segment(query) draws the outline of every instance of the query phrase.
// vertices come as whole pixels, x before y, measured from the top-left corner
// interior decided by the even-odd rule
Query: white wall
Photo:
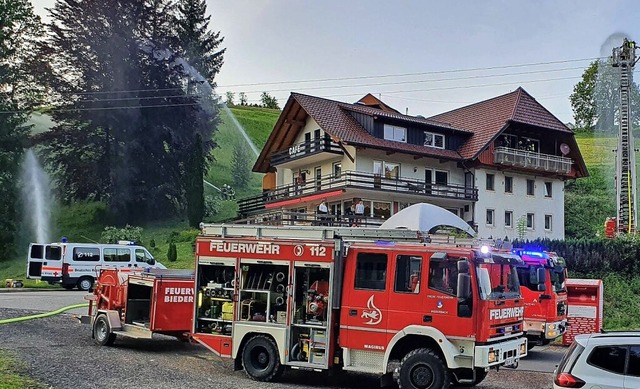
[[[523,175],[491,170],[477,169],[475,173],[475,184],[479,192],[479,199],[475,206],[475,221],[478,226],[478,237],[483,238],[502,238],[507,237],[511,240],[518,238],[517,223],[520,217],[529,213],[534,213],[534,228],[526,230],[525,239],[547,238],[552,239],[564,239],[564,182],[559,179]],[[513,177],[513,193],[505,193],[505,175]],[[494,191],[486,190],[486,174],[494,174]],[[486,225],[486,209],[494,209],[494,221],[493,226]],[[513,211],[512,227],[504,227],[505,211]],[[534,196],[527,195],[527,178],[535,181]],[[545,182],[552,182],[552,197],[545,197]],[[551,230],[545,230],[545,215],[551,215],[552,221]]]

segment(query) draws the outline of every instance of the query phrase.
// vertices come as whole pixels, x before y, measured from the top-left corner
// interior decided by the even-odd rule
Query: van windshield
[[[135,252],[136,262],[144,263],[148,263],[151,264],[155,262],[155,260],[153,256],[147,251],[143,249],[136,249]]]

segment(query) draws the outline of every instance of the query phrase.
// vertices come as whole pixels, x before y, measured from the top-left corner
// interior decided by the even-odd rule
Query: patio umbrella
[[[385,221],[380,227],[384,229],[394,229],[401,228],[416,231],[427,232],[437,226],[445,226],[454,227],[466,232],[471,236],[475,235],[475,231],[462,219],[451,212],[445,209],[432,204],[423,203],[419,203],[410,206],[398,212]]]

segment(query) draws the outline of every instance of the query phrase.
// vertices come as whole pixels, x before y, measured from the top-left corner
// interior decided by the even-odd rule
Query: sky
[[[640,4],[634,1],[556,0],[521,1],[515,0],[400,1],[382,0],[207,0],[211,30],[220,31],[226,50],[224,64],[216,79],[218,95],[224,96],[228,90],[236,93],[245,92],[250,103],[258,103],[260,94],[266,92],[275,97],[282,108],[292,91],[347,102],[354,102],[369,92],[400,112],[427,117],[510,92],[521,86],[564,123],[574,122],[569,97],[590,61],[611,55],[611,48],[621,44],[623,34],[640,42]],[[45,8],[53,5],[56,0],[31,0],[37,13],[47,19]]]

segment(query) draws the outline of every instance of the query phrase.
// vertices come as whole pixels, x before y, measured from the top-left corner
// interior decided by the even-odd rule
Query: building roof
[[[512,124],[517,123],[535,127],[542,133],[551,132],[550,136],[561,137],[568,143],[572,151],[570,156],[576,162],[579,176],[588,176],[587,170],[572,131],[523,89],[520,87],[513,92],[427,118],[404,115],[389,107],[370,94],[353,104],[292,92],[272,132],[254,166],[254,171],[265,172],[272,170],[269,159],[273,152],[288,148],[294,143],[298,133],[304,126],[308,117],[316,121],[320,128],[336,142],[354,146],[367,147],[394,152],[459,161],[476,159],[491,143],[496,137]],[[351,113],[359,113],[376,118],[381,117],[402,123],[409,123],[466,135],[467,140],[456,150],[448,150],[380,139],[369,133],[354,117]]]
[[[391,109],[382,109],[360,104],[350,104],[313,96],[297,93],[291,93],[281,115],[254,166],[255,171],[264,172],[268,171],[270,167],[267,160],[271,152],[289,147],[294,141],[295,137],[307,115],[314,119],[322,129],[335,141],[354,146],[361,146],[397,152],[402,152],[420,156],[454,160],[461,160],[460,155],[455,151],[398,142],[377,138],[368,132],[349,112],[357,112],[371,116],[377,116],[420,125],[440,128],[445,130],[471,134],[470,131],[458,129],[452,126],[428,119],[403,115]],[[300,114],[301,109],[306,115]]]
[[[444,123],[473,132],[473,134],[458,151],[466,159],[474,159],[497,136],[512,122],[520,123],[535,126],[546,130],[557,131],[573,136],[573,131],[567,127],[523,89],[520,87],[513,92],[430,117],[429,119]]]

